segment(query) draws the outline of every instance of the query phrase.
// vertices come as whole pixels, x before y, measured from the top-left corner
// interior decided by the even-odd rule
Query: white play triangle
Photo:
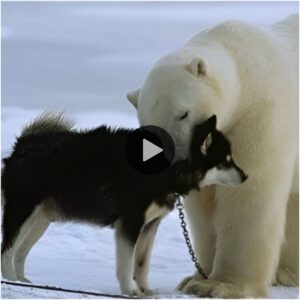
[[[143,139],[143,162],[144,162],[150,159],[160,153],[163,152],[163,149],[159,147],[145,139]]]

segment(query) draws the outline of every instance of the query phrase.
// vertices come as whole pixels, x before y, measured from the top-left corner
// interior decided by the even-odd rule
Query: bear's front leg
[[[214,222],[213,224],[215,207],[215,186],[210,186],[204,188],[199,191],[194,190],[190,192],[185,200],[184,204],[186,211],[186,215],[189,226],[192,230],[189,232],[192,239],[192,244],[199,262],[205,273],[208,277],[212,270],[216,245],[216,236],[214,230]],[[183,279],[177,287],[178,291],[184,291],[186,286],[188,285],[190,281],[198,281],[205,278],[196,271],[194,274]]]
[[[276,178],[276,174],[269,174],[258,178],[251,178],[242,186],[236,189],[223,187],[217,188],[216,197],[215,226],[217,235],[216,250],[212,272],[209,276],[209,280],[191,280],[183,287],[183,291],[201,296],[208,296],[220,298],[263,297],[267,296],[269,286],[278,264],[280,249],[284,235],[285,211],[288,194],[288,187],[282,187]]]

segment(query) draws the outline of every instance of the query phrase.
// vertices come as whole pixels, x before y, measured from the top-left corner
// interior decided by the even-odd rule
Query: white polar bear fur
[[[185,281],[181,289],[186,292],[217,297],[262,297],[267,295],[268,287],[272,282],[290,285],[298,284],[298,122],[298,16],[294,15],[269,28],[263,29],[240,21],[229,21],[200,33],[193,38],[182,48],[160,59],[148,75],[141,89],[128,93],[128,98],[137,108],[140,125],[157,125],[169,131],[175,141],[177,158],[187,155],[191,129],[195,123],[203,121],[215,113],[218,119],[218,129],[223,130],[231,140],[234,158],[249,176],[248,182],[237,188],[211,186],[199,192],[194,191],[189,194],[185,202],[192,231],[194,244],[200,262],[210,279],[202,282],[197,276]],[[187,110],[189,115],[183,120],[179,119]]]

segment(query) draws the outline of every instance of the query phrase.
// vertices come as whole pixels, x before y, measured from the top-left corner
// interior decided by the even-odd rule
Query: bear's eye
[[[185,120],[183,119],[187,118],[189,112],[187,111],[178,118],[181,120]]]

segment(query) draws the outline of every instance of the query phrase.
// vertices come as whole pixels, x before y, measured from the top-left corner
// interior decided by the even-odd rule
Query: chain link
[[[200,275],[201,275],[205,278],[203,279],[207,279],[207,277],[203,269],[202,269],[200,265],[193,249],[187,228],[187,225],[185,221],[185,216],[183,211],[184,207],[181,200],[180,196],[177,196],[176,203],[176,207],[178,211],[179,218],[181,221],[181,226],[183,231],[183,235],[185,239],[185,241],[189,251],[189,253],[194,264]]]

